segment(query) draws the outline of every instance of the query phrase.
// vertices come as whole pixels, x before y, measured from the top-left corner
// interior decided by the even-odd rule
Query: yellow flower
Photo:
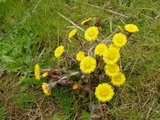
[[[37,80],[40,80],[40,70],[41,72],[39,64],[36,64],[35,67],[34,73]]]
[[[94,26],[90,27],[85,31],[85,39],[88,41],[95,41],[96,40],[99,33],[98,28]]]
[[[78,31],[78,29],[74,29],[70,31],[68,37],[71,38],[74,36],[75,36],[75,35]]]
[[[83,25],[88,22],[92,20],[92,18],[88,18],[88,19],[82,21],[81,24],[82,25]]]
[[[115,86],[120,86],[125,83],[125,81],[126,79],[124,74],[120,72],[117,74],[117,75],[112,77],[111,79],[111,83]]]
[[[120,69],[118,65],[116,64],[107,64],[106,66],[105,64],[104,71],[105,69],[105,74],[111,77],[115,76],[119,73]]]
[[[98,101],[103,102],[107,102],[111,100],[114,95],[114,91],[111,85],[110,85],[106,83],[101,83],[103,84],[99,84],[96,88],[95,93],[96,98],[97,96]]]
[[[97,45],[94,51],[96,55],[103,56],[104,54],[108,49],[106,45],[101,43]]]
[[[74,83],[76,84],[73,84],[72,88],[74,89],[72,90],[75,90],[79,88],[79,84],[78,83]]]
[[[81,51],[76,54],[76,60],[78,61],[80,61],[85,57],[85,53]]]
[[[48,76],[48,72],[44,72],[42,75],[43,77],[47,77]]]
[[[43,83],[42,86],[43,91],[47,96],[51,95],[51,89],[47,83]]]
[[[64,46],[60,45],[62,46],[57,47],[54,53],[56,58],[60,57],[63,53],[64,51]]]
[[[109,49],[115,49],[119,52],[120,51],[120,47],[117,46],[113,44],[110,44],[109,47]]]
[[[127,38],[124,34],[120,33],[116,33],[113,37],[113,41],[114,45],[118,46],[116,47],[121,47],[125,45],[127,42]]]
[[[80,64],[80,68],[84,73],[89,74],[95,70],[96,66],[96,61],[93,57],[89,56],[85,57],[84,59],[82,59]]]
[[[126,24],[124,28],[125,28],[125,30],[131,33],[138,32],[139,30],[137,26],[133,24]]]
[[[108,49],[104,54],[103,57],[104,62],[108,64],[114,64],[119,60],[120,56],[119,50],[117,48],[111,47],[109,48]]]

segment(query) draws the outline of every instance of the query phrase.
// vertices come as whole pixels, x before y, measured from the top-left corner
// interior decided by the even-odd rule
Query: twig
[[[52,70],[50,69],[41,69],[42,74],[43,73],[46,72],[50,72]]]
[[[58,80],[54,82],[50,83],[48,83],[49,87],[53,88],[54,87],[59,83],[61,83],[61,81],[66,79],[72,76],[79,74],[79,72],[74,72],[68,75],[64,76]]]
[[[36,100],[36,104],[40,115],[39,115],[41,118],[41,120],[45,120],[43,118],[42,110],[40,106]]]
[[[39,0],[36,4],[32,10],[30,14],[29,14],[21,21],[19,25],[23,24],[31,15],[33,13],[34,13],[37,7],[41,1],[42,0]]]
[[[45,49],[45,47],[38,56],[37,59],[40,59],[44,53]]]
[[[149,120],[149,116],[152,110],[152,108],[154,104],[155,101],[153,101],[150,107],[146,116],[145,120]]]
[[[77,28],[83,31],[85,30],[72,21],[59,12],[56,13],[61,16],[63,18],[69,22]]]
[[[112,10],[106,9],[99,6],[97,6],[83,2],[79,1],[76,1],[74,2],[78,2],[92,7],[104,10],[113,14],[123,17],[128,18],[128,16],[121,13],[116,12]]]
[[[80,48],[84,50],[85,48],[82,43],[77,34],[75,37],[80,45],[82,47]]]
[[[113,37],[113,35],[117,33],[118,31],[118,29],[115,30],[115,31],[106,38],[100,42],[102,43]]]
[[[89,49],[88,54],[88,55],[92,55],[90,54],[92,50],[97,46],[95,45],[94,45]]]
[[[103,120],[105,120],[103,111],[100,101],[99,103],[99,107],[101,114]]]
[[[78,115],[77,111],[76,113],[73,120],[77,120]]]
[[[60,83],[60,81],[72,76],[79,74],[79,72],[74,72],[70,74],[65,76],[58,80]]]
[[[134,63],[130,73],[128,79],[130,79],[134,69],[137,63],[138,59],[136,59]]]
[[[24,24],[25,21],[30,17],[32,13],[34,13],[37,7],[41,1],[42,0],[39,0],[34,7],[30,13],[17,25],[18,27],[23,24]],[[4,35],[2,39],[0,39],[0,41],[4,40],[9,34],[16,30],[14,27],[13,29],[11,29],[8,33]],[[17,28],[17,27],[16,26],[16,28]]]
[[[144,108],[150,99],[150,96],[143,105],[142,108]]]

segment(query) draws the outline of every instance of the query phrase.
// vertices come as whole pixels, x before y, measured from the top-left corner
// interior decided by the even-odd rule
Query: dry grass
[[[104,104],[103,107],[106,119],[111,120],[156,120],[160,119],[160,94],[159,96],[160,88],[160,67],[159,63],[160,59],[159,57],[160,53],[160,13],[159,15],[160,3],[158,0],[148,0],[147,2],[144,0],[131,0],[133,1],[113,0],[106,1],[98,0],[94,1],[89,0],[75,1],[68,0],[50,1],[40,1],[32,0],[28,1],[24,0],[20,1],[6,0],[6,3],[0,3],[0,40],[4,39],[0,43],[1,50],[0,51],[0,67],[1,65],[0,74],[1,75],[0,82],[0,119],[15,120],[53,120],[62,116],[60,119],[71,119],[78,118],[84,120],[91,114],[86,107],[89,103],[87,98],[82,95],[82,101],[80,102],[75,101],[75,98],[69,99],[65,96],[72,95],[70,90],[57,88],[53,97],[45,97],[41,90],[40,85],[41,83],[34,82],[33,73],[33,65],[38,62],[45,68],[57,65],[56,61],[53,57],[53,51],[58,44],[63,43],[67,44],[68,48],[73,48],[69,51],[71,52],[78,50],[73,41],[69,47],[66,41],[67,41],[68,28],[71,24],[56,13],[59,12],[66,16],[69,19],[78,24],[85,18],[92,17],[97,17],[100,19],[107,19],[107,20],[103,27],[107,32],[107,36],[112,32],[114,27],[118,25],[123,25],[126,23],[134,23],[138,25],[140,29],[139,33],[133,35],[127,46],[123,49],[122,62],[123,70],[127,78],[126,84],[122,87],[116,89],[116,94],[110,103]],[[95,108],[92,112],[99,113],[96,102],[91,105]],[[66,101],[69,105],[64,104]],[[67,113],[64,109],[69,110]],[[54,118],[53,116],[59,116]]]

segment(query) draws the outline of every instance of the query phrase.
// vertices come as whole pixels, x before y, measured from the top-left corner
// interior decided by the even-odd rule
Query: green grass
[[[111,22],[114,29],[118,25],[124,26],[125,23],[134,23],[139,26],[140,32],[133,35],[127,46],[124,48],[122,58],[122,65],[127,78],[127,81],[124,86],[119,88],[110,103],[106,104],[106,114],[109,120],[141,120],[145,119],[152,120],[158,120],[160,117],[160,70],[159,58],[160,52],[160,4],[159,0],[134,0],[130,1],[114,0],[95,0],[88,2],[85,0],[42,0],[37,4],[38,0],[6,0],[6,2],[0,2],[0,63],[0,95],[2,96],[0,99],[0,119],[13,119],[20,120],[23,118],[27,120],[37,118],[37,119],[54,120],[73,119],[73,118],[77,112],[79,119],[87,120],[90,113],[82,108],[81,104],[77,102],[75,97],[70,89],[56,87],[55,95],[53,89],[53,97],[45,97],[40,88],[40,82],[34,81],[33,68],[36,62],[45,68],[57,66],[57,61],[53,56],[53,52],[56,46],[63,43],[67,48],[71,48],[70,52],[77,50],[76,43],[70,43],[67,39],[68,32],[71,30],[66,27],[71,25],[70,23],[58,15],[57,12],[61,13],[71,20],[78,24],[84,19],[90,17],[96,17],[102,19],[107,19],[103,27],[105,34],[109,35],[113,31],[109,28]],[[109,12],[107,10],[112,10],[127,16],[129,18],[122,17]],[[83,104],[88,105],[90,101],[84,98]]]

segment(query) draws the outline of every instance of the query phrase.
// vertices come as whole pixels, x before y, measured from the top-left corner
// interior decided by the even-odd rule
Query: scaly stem
[[[101,113],[102,119],[103,120],[105,120],[103,111],[101,103],[99,101],[99,108]]]

